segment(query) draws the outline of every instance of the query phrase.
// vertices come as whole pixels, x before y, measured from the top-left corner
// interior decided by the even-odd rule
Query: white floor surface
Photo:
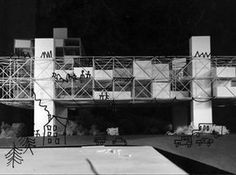
[[[11,165],[7,166],[7,161],[4,155],[11,149],[0,149],[0,174],[100,174],[169,174],[187,174],[186,172],[177,166],[162,155],[150,146],[119,147],[90,146],[92,147],[86,147],[78,148],[80,147],[64,148],[33,148],[34,155],[31,155],[29,149],[25,154],[21,155],[24,160],[21,164],[15,164],[14,168],[11,167]]]

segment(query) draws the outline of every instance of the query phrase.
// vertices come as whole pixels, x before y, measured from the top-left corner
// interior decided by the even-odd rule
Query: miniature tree
[[[5,153],[5,157],[8,161],[7,165],[8,167],[11,163],[12,167],[13,169],[15,164],[15,163],[20,164],[22,164],[23,158],[21,157],[22,151],[22,149],[21,149],[17,147],[16,148],[15,142],[13,142],[13,146],[11,150],[6,154]]]
[[[27,137],[25,138],[20,138],[20,140],[19,141],[21,146],[25,148],[26,148],[24,152],[23,153],[23,154],[29,149],[32,155],[34,155],[32,149],[30,149],[35,147],[35,140],[36,139]]]

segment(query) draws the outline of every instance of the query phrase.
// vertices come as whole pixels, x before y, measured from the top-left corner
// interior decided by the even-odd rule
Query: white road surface
[[[3,174],[100,174],[162,174],[187,174],[186,172],[177,166],[151,147],[147,146],[123,147],[114,147],[94,146],[89,147],[85,147],[79,148],[80,147],[66,148],[34,148],[33,151],[34,155],[31,155],[29,150],[24,154],[22,154],[23,161],[22,164],[15,164],[14,168],[11,167],[11,165],[7,166],[7,160],[4,155],[11,149],[0,149],[0,173]]]

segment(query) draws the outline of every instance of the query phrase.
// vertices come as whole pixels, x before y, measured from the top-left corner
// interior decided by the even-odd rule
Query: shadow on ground
[[[163,150],[155,148],[155,149],[171,161],[184,170],[188,173],[191,174],[233,174],[228,172],[202,163],[188,158],[173,154]]]

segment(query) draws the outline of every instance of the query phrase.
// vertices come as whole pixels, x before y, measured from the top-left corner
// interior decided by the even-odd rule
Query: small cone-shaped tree
[[[25,138],[20,138],[20,140],[19,141],[21,146],[25,148],[26,148],[24,152],[23,153],[23,154],[29,149],[32,155],[34,155],[32,149],[33,148],[35,147],[35,140],[36,139],[27,137]]]
[[[13,146],[11,150],[6,154],[5,153],[5,157],[8,161],[7,165],[8,167],[11,163],[12,167],[13,169],[15,165],[15,163],[20,164],[22,164],[23,158],[21,157],[22,151],[22,149],[21,149],[17,147],[16,148],[15,142],[13,142]]]

